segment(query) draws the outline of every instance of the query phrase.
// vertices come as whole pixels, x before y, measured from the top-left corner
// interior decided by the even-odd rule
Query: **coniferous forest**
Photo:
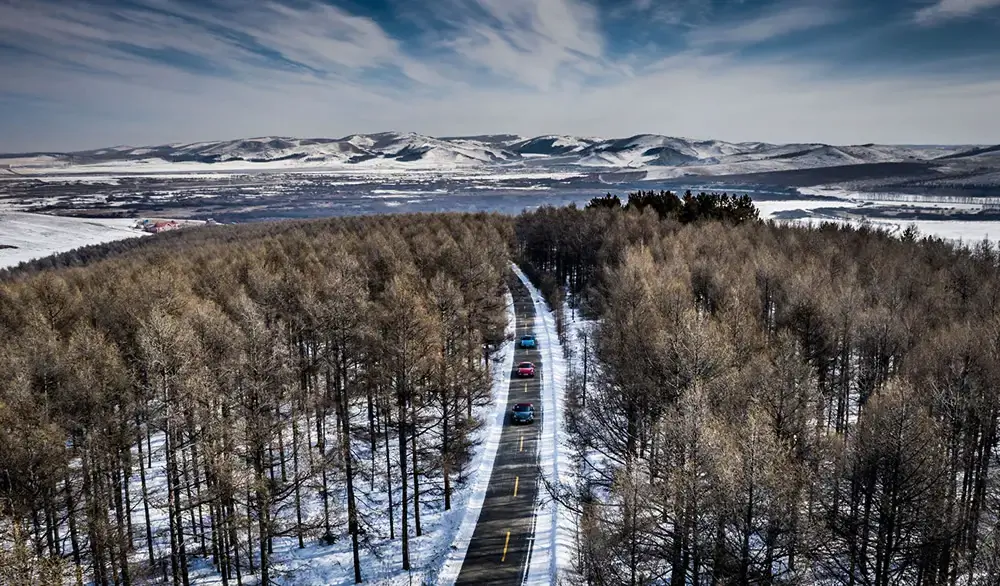
[[[961,247],[909,231],[898,237],[865,227],[789,227],[761,221],[746,197],[639,192],[624,202],[611,195],[583,209],[544,207],[518,216],[446,214],[385,216],[202,228],[97,248],[33,264],[0,278],[0,584],[190,584],[192,559],[207,560],[225,585],[269,583],[274,539],[292,537],[300,543],[351,541],[356,580],[364,580],[358,558],[372,533],[388,528],[408,563],[408,538],[421,534],[421,507],[433,502],[449,509],[451,492],[466,471],[477,425],[473,412],[490,400],[490,361],[504,339],[510,262],[518,262],[555,307],[563,339],[570,343],[567,305],[596,321],[587,359],[572,355],[566,424],[576,457],[577,483],[550,488],[579,519],[574,568],[565,582],[593,585],[693,584],[1000,585],[1000,488],[997,484],[997,423],[1000,407],[1000,252],[985,243]],[[357,501],[376,486],[396,487],[380,510]]]
[[[450,509],[451,482],[462,477],[474,429],[473,408],[491,398],[490,354],[502,343],[507,316],[505,277],[509,271],[510,224],[492,216],[383,216],[379,217],[210,229],[149,243],[91,266],[30,274],[0,286],[0,461],[0,505],[5,533],[0,553],[0,584],[9,585],[80,583],[127,585],[159,581],[188,586],[190,558],[210,558],[225,584],[271,584],[270,557],[275,536],[294,536],[300,544],[352,540],[355,580],[364,580],[357,558],[369,535],[387,523],[390,536],[402,542],[403,570],[409,565],[408,537],[421,535],[421,504],[432,498]],[[402,487],[401,499],[361,515],[356,488]],[[154,534],[158,516],[168,516],[165,534]],[[305,507],[317,494],[322,502],[317,511]]]
[[[592,585],[689,584],[1000,585],[1000,487],[997,482],[997,424],[1000,402],[1000,255],[988,242],[961,248],[908,230],[899,238],[864,227],[787,228],[759,222],[684,222],[674,209],[627,213],[604,198],[585,210],[545,209],[521,216],[516,225],[521,254],[554,307],[561,307],[563,294],[599,323],[586,342],[590,355],[573,357],[568,424],[577,453],[578,483],[558,488],[558,497],[579,515],[576,581]],[[556,319],[568,333],[566,314]]]

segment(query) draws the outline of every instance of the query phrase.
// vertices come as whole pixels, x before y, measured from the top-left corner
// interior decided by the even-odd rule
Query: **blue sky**
[[[238,0],[0,0],[0,151],[65,150],[124,144],[142,145],[267,135],[331,136],[396,129],[436,135],[499,133],[623,136],[644,132],[726,140],[913,143],[1000,143],[1000,0],[269,0],[251,3]]]

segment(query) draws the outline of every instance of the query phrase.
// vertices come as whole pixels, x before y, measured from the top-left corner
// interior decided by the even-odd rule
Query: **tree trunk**
[[[64,482],[66,503],[67,516],[70,530],[70,534],[73,562],[77,570],[78,584],[82,583],[82,577],[79,571],[82,565],[81,553],[76,520],[76,509],[72,491],[72,486],[68,476]]]
[[[446,511],[451,510],[451,496],[449,439],[448,393],[442,391],[442,468],[444,487],[444,507]]]
[[[301,502],[301,484],[299,476],[299,434],[297,417],[293,411],[292,418],[293,444],[292,448],[293,464],[293,474],[295,481],[295,489],[294,493],[296,517],[296,532],[300,550],[305,547],[303,533],[302,513]]]
[[[339,403],[342,411],[341,416],[343,421],[341,442],[345,467],[347,488],[348,526],[352,541],[352,551],[355,583],[362,583],[359,544],[359,528],[354,487],[354,473],[353,456],[351,448],[350,421],[350,414],[348,405],[346,385],[341,385],[341,399]]]
[[[397,394],[398,442],[401,488],[401,527],[402,551],[402,570],[410,570],[409,551],[408,489],[407,468],[407,439],[406,435],[407,423],[405,384],[401,379],[398,383],[399,387]]]
[[[123,487],[121,470],[118,466],[112,466],[115,493],[114,500],[114,504],[116,520],[116,529],[118,545],[118,552],[121,568],[121,577],[123,586],[130,586],[131,582],[128,564],[128,555],[130,548],[130,533],[126,531],[126,517],[130,516],[123,504],[123,489],[127,491],[127,485]]]
[[[415,401],[411,401],[411,419],[410,424],[412,428],[411,439],[411,446],[413,485],[413,498],[414,524],[415,532],[418,537],[422,535],[420,516],[420,504],[419,500],[420,496],[419,469],[417,443],[417,428],[416,430],[417,423]]]

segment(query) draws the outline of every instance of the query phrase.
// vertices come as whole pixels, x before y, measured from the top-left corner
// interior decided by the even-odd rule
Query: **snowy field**
[[[837,200],[817,200],[755,201],[763,219],[795,217],[786,221],[816,226],[825,222],[855,225],[865,223],[885,229],[894,234],[901,234],[908,226],[915,226],[921,235],[929,235],[967,244],[973,244],[985,240],[1000,242],[1000,221],[981,221],[961,219],[918,219],[881,217],[896,212],[927,211],[926,216],[933,216],[935,212],[941,212],[940,217],[947,218],[943,214],[949,212],[974,214],[979,211],[995,209],[998,202],[993,198],[979,198],[970,202],[970,198],[938,198],[900,194],[885,195],[849,191],[837,188],[800,188],[800,192],[807,196],[833,197]]]
[[[19,263],[86,246],[127,238],[139,237],[148,234],[140,230],[133,229],[135,219],[102,219],[78,218],[19,212],[0,212],[0,268],[15,266]]]
[[[870,218],[863,220],[853,220],[836,217],[815,216],[807,218],[792,220],[787,222],[816,226],[826,223],[834,223],[857,226],[863,223],[886,230],[893,235],[900,235],[910,226],[914,226],[921,236],[927,235],[941,238],[963,244],[972,245],[987,240],[995,243],[1000,243],[1000,221],[987,221],[981,222],[954,220],[915,220],[897,221],[875,218]]]

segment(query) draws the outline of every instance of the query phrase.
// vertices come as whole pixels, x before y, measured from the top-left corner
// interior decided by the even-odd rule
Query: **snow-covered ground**
[[[894,194],[890,197],[835,188],[799,188],[802,195],[830,197],[838,199],[810,200],[754,201],[762,219],[771,219],[781,212],[803,211],[800,218],[781,221],[812,225],[817,225],[828,222],[858,226],[863,223],[886,229],[895,234],[900,234],[909,226],[915,226],[922,235],[929,235],[968,244],[986,240],[1000,243],[1000,221],[974,221],[954,219],[931,220],[927,219],[912,220],[872,217],[865,213],[865,209],[917,207],[935,209],[951,209],[957,211],[974,213],[988,206],[996,206],[995,198],[982,198],[974,203],[964,199],[932,198]],[[844,215],[816,211],[816,210],[841,209]]]
[[[852,220],[835,217],[812,217],[786,221],[794,223],[818,226],[824,223],[835,223],[856,226],[866,223],[872,226],[888,230],[891,234],[900,235],[910,226],[914,226],[921,236],[928,235],[937,237],[963,244],[974,244],[987,240],[995,244],[1000,243],[1000,222],[992,221],[926,220],[913,220],[899,221],[877,218],[868,218],[864,220]]]
[[[754,201],[754,205],[759,209],[761,219],[770,219],[774,217],[776,213],[801,210],[802,211],[808,211],[819,208],[854,208],[858,206],[857,202],[846,200],[840,200],[842,201],[810,199],[811,200],[786,200],[774,201],[768,200]]]
[[[0,211],[0,268],[15,266],[19,263],[86,246],[127,238],[143,236],[148,233],[133,228],[135,219],[99,219],[53,216],[33,213]]]
[[[566,334],[565,343],[567,381],[574,378],[581,386],[584,380],[589,380],[588,387],[596,377],[598,369],[594,346],[594,335],[597,328],[597,321],[585,318],[580,311],[572,307],[568,296],[563,307]],[[599,469],[604,468],[606,464],[603,458],[595,453],[581,453],[576,446],[568,444],[564,451],[565,459],[569,463],[563,476],[561,489],[568,491],[573,491],[581,487],[583,481]],[[571,563],[575,563],[577,555],[575,539],[579,531],[579,516],[567,510],[561,521],[563,534],[575,540],[569,541],[571,549],[567,553]],[[570,438],[570,430],[560,430],[561,437]],[[586,378],[582,377],[585,361],[588,372]],[[571,574],[575,571],[575,566],[568,569]],[[586,336],[588,348],[583,347]],[[584,398],[587,390],[583,389]],[[566,425],[565,418],[562,424]]]
[[[534,331],[539,333],[540,349],[543,354],[542,367],[542,429],[539,446],[539,460],[545,485],[555,487],[572,482],[572,473],[568,459],[567,435],[564,428],[566,377],[566,363],[556,328],[555,317],[538,289],[534,287],[518,267],[513,268],[530,292],[535,311]],[[558,576],[569,569],[572,565],[575,536],[575,521],[572,515],[544,490],[540,490],[536,510],[529,566],[525,583],[529,585],[548,585],[557,583]]]

